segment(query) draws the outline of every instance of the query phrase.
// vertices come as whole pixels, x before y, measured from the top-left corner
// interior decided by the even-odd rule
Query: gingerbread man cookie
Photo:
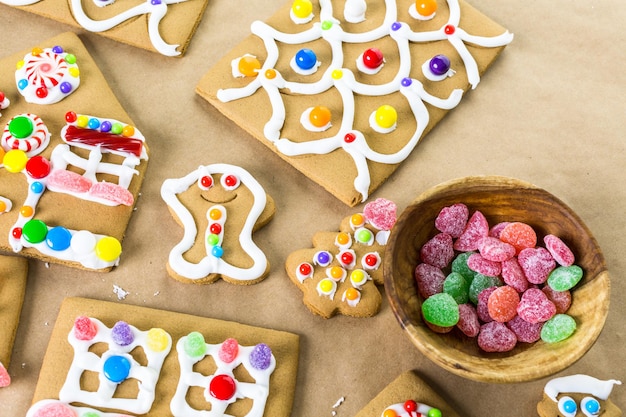
[[[275,209],[273,199],[267,195],[262,187],[250,173],[239,167],[227,164],[213,164],[199,168],[182,178],[165,180],[161,189],[161,195],[175,218],[184,229],[183,237],[170,253],[167,265],[168,271],[173,278],[186,282],[211,283],[221,278],[234,284],[252,284],[263,280],[269,271],[269,264],[265,255],[252,239],[252,233],[272,219]]]

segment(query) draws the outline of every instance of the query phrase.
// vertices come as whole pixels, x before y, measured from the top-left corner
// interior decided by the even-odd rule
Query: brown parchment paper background
[[[28,286],[9,370],[14,380],[10,387],[0,390],[0,415],[23,417],[31,401],[44,354],[62,299],[70,295],[163,309],[292,332],[300,335],[299,371],[292,415],[296,417],[330,416],[333,406],[342,395],[346,400],[335,410],[338,417],[352,417],[402,372],[413,369],[463,416],[533,417],[547,379],[507,385],[486,384],[466,380],[439,368],[419,353],[406,338],[384,298],[380,314],[367,320],[338,317],[326,320],[313,316],[301,303],[301,292],[289,281],[282,264],[293,249],[310,247],[312,235],[319,230],[334,230],[339,220],[355,212],[290,166],[196,95],[193,87],[212,65],[248,35],[251,21],[270,17],[285,1],[212,0],[184,57],[174,60],[82,31],[77,31],[126,111],[147,138],[151,155],[140,199],[127,231],[120,267],[106,275],[29,261]],[[534,183],[559,197],[580,215],[601,245],[612,277],[612,300],[606,325],[597,342],[583,358],[558,375],[585,373],[604,379],[615,378],[626,382],[626,307],[623,302],[626,238],[625,134],[626,52],[626,10],[619,0],[574,2],[563,0],[544,1],[474,0],[469,3],[516,35],[482,80],[478,87],[428,135],[402,166],[370,198],[391,198],[402,208],[423,190],[444,181],[466,175],[493,174],[510,176]],[[221,282],[206,286],[193,286],[170,279],[164,268],[168,252],[183,235],[158,193],[164,179],[181,177],[200,165],[220,162],[237,164],[252,172],[277,204],[276,218],[255,234],[255,241],[267,252],[272,269],[266,280],[249,288]],[[73,28],[0,4],[1,56],[9,55]],[[626,407],[626,385],[616,386],[610,399],[624,411]],[[116,284],[130,293],[119,301],[112,289]]]

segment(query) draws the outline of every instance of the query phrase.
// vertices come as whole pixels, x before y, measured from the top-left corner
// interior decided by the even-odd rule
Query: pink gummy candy
[[[222,344],[218,353],[219,359],[226,363],[232,363],[238,355],[239,349],[239,345],[237,340],[233,338],[227,338]]]
[[[435,294],[443,292],[443,283],[446,277],[441,269],[425,263],[420,263],[415,270],[415,277],[420,295],[425,299]]]
[[[0,388],[9,386],[11,382],[11,378],[1,361],[0,363]]]
[[[475,253],[470,255],[467,261],[467,266],[472,270],[481,274],[494,277],[500,275],[501,271],[501,263],[485,259],[480,253]]]
[[[422,262],[440,268],[444,268],[450,264],[455,255],[453,247],[453,243],[452,236],[446,233],[439,233],[424,244],[420,250],[420,255]]]
[[[46,184],[49,189],[77,193],[85,193],[89,191],[92,185],[92,181],[74,172],[65,170],[54,170],[47,178]]]
[[[487,323],[493,321],[493,319],[489,313],[488,302],[489,298],[494,291],[499,287],[490,287],[483,290],[478,294],[477,299],[478,301],[476,307],[477,315],[479,319],[482,323]]]
[[[396,211],[397,213],[397,205],[391,201],[383,198],[379,198],[365,205],[363,213],[367,221],[368,221],[375,227],[380,230],[391,230],[395,223],[397,218]]]
[[[495,289],[489,297],[488,300],[488,312],[492,319],[499,322],[507,322],[517,316],[517,310],[520,300],[519,294],[513,287],[507,286],[503,286]]]
[[[479,347],[486,352],[506,352],[512,350],[517,343],[517,338],[514,332],[509,329],[505,324],[496,321],[492,321],[481,326],[481,329],[477,339]]]
[[[525,275],[518,262],[517,258],[514,257],[506,261],[502,262],[502,270],[501,275],[505,283],[510,286],[516,289],[520,293],[524,292],[529,286],[529,283]]]
[[[549,274],[556,266],[556,262],[548,250],[542,247],[540,247],[523,249],[518,256],[518,262],[528,281],[533,284],[543,284],[547,279]]]
[[[573,265],[575,261],[575,257],[573,253],[569,247],[558,237],[550,234],[545,236],[543,240],[547,250],[548,250],[558,264],[562,266],[569,266]]]
[[[490,261],[497,262],[502,262],[511,258],[517,253],[513,246],[498,239],[498,238],[488,236],[479,240],[478,245],[478,250],[482,257]]]
[[[77,416],[76,411],[66,404],[61,402],[51,402],[40,407],[33,415],[33,417],[73,417]]]
[[[530,323],[542,323],[548,320],[556,314],[556,307],[554,303],[550,301],[546,295],[542,290],[535,288],[529,288],[522,296],[519,304],[517,310],[518,315],[524,320]]]
[[[515,334],[519,342],[529,343],[533,343],[539,340],[543,323],[530,323],[524,320],[518,316],[515,316],[514,318],[506,323],[507,327],[512,330]]]
[[[473,305],[469,304],[459,304],[459,320],[456,326],[462,332],[469,337],[476,337],[480,330],[480,324],[476,310]]]
[[[75,319],[74,326],[74,335],[76,339],[85,341],[92,340],[96,335],[98,331],[96,324],[88,317],[84,316],[80,316]]]
[[[116,184],[105,182],[97,182],[90,188],[89,193],[91,196],[103,199],[118,204],[129,206],[133,205],[134,198],[131,192],[124,188]]]
[[[560,314],[564,313],[570,308],[572,299],[570,291],[559,291],[553,290],[549,285],[545,285],[542,289],[550,301],[554,303],[556,308],[556,313]]]
[[[454,243],[454,249],[463,252],[473,251],[478,249],[478,241],[482,238],[488,235],[489,230],[489,226],[487,221],[483,214],[479,211],[475,211],[468,221],[464,230],[457,240]]]
[[[435,227],[440,231],[448,234],[455,238],[459,237],[465,229],[469,216],[469,211],[466,205],[461,203],[459,203],[443,208],[439,213],[435,220]]]
[[[488,236],[498,238],[499,240],[502,231],[506,226],[510,224],[510,222],[501,222],[491,227],[488,233]]]

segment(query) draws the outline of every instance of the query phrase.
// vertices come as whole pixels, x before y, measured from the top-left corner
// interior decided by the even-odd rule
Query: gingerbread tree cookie
[[[379,311],[382,297],[376,285],[383,285],[382,258],[389,233],[396,220],[396,204],[388,200],[378,199],[370,203],[366,204],[362,213],[357,213],[347,217],[342,221],[338,232],[325,231],[316,233],[313,239],[313,248],[297,250],[289,255],[286,262],[286,270],[291,280],[302,290],[304,303],[312,312],[326,318],[339,314],[357,317],[371,317]]]
[[[252,175],[242,168],[227,164],[215,164],[200,167],[186,176],[178,179],[168,179],[162,184],[161,195],[169,207],[174,217],[184,230],[183,238],[170,252],[167,268],[172,277],[184,282],[211,283],[220,278],[235,284],[251,284],[261,281],[269,271],[269,264],[265,255],[252,239],[252,233],[272,219],[275,209],[274,202]]]

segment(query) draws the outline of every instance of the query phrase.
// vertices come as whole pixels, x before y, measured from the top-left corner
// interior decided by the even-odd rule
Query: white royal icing
[[[9,212],[11,210],[12,206],[12,202],[8,199],[6,197],[0,196],[0,203],[1,201],[4,205],[4,208],[1,212],[0,210],[0,214]]]
[[[9,107],[10,104],[10,100],[5,96],[3,100],[1,101],[0,102],[0,110],[3,110]],[[0,116],[2,116],[2,114],[0,111]]]
[[[397,403],[387,407],[381,414],[381,417],[385,417],[384,416],[385,411],[390,410],[394,411],[398,417],[414,417],[415,413],[410,412],[406,411],[404,407],[404,403]],[[420,403],[416,403],[418,408],[415,410],[418,414],[416,415],[422,415],[426,416],[429,411],[434,408],[430,406],[425,404]]]
[[[180,242],[171,250],[168,260],[169,266],[178,274],[186,278],[194,280],[204,278],[211,274],[221,274],[236,280],[247,281],[258,279],[265,273],[267,265],[267,259],[265,255],[252,239],[252,233],[256,222],[264,210],[267,200],[265,191],[252,175],[242,168],[227,164],[215,164],[200,167],[186,176],[178,179],[166,179],[161,188],[161,197],[174,212],[183,225],[184,235]],[[197,264],[184,259],[184,255],[194,244],[198,232],[196,224],[192,215],[188,208],[184,206],[177,196],[196,184],[204,176],[213,174],[233,174],[240,178],[241,183],[248,188],[254,197],[253,203],[239,236],[239,242],[244,251],[253,261],[253,265],[248,268],[238,267],[227,262],[224,258],[213,256],[207,246],[207,255]]]
[[[551,379],[544,387],[544,391],[547,396],[554,401],[558,402],[557,396],[561,393],[575,393],[590,394],[603,400],[608,399],[615,384],[616,385],[622,385],[621,381],[612,379],[608,380],[601,380],[587,375],[579,374]]]

